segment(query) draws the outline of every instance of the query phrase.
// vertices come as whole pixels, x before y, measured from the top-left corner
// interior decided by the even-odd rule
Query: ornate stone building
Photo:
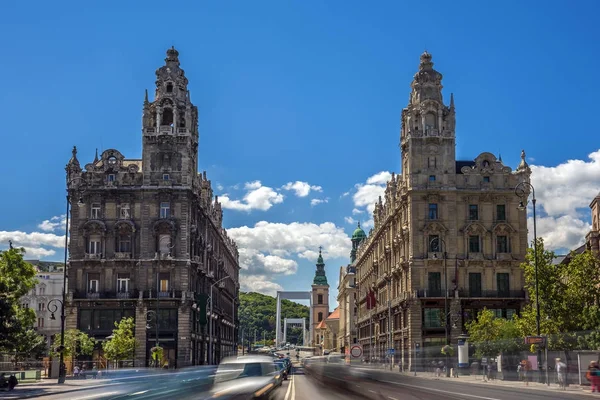
[[[313,314],[311,320],[312,325],[311,330],[313,336],[311,339],[313,344],[319,344],[319,334],[316,327],[329,316],[329,287],[325,271],[325,266],[320,247],[316,267],[316,271],[312,286],[312,307],[311,311]]]
[[[136,366],[148,365],[151,348],[158,344],[164,348],[163,361],[179,367],[206,363],[209,336],[205,303],[199,299],[213,288],[212,328],[214,362],[237,350],[239,273],[238,250],[222,226],[222,210],[205,172],[198,174],[198,109],[191,103],[188,81],[180,64],[177,51],[173,48],[168,50],[164,65],[156,70],[156,88],[153,102],[149,100],[147,91],[143,105],[142,159],[128,159],[116,149],[108,149],[81,169],[75,149],[66,169],[68,192],[72,200],[69,250],[67,328],[78,328],[101,341],[111,334],[115,322],[128,315],[135,318],[138,346],[135,353]]]
[[[503,164],[501,159],[488,152],[481,153],[473,160],[456,160],[455,105],[451,94],[449,105],[445,105],[442,98],[442,75],[433,68],[431,55],[426,52],[421,55],[419,69],[412,82],[408,106],[402,110],[402,124],[400,136],[402,174],[392,176],[374,209],[374,226],[367,238],[361,241],[353,265],[356,269],[359,304],[358,323],[359,341],[363,346],[366,358],[386,359],[386,348],[395,349],[395,362],[410,368],[410,349],[417,349],[418,358],[440,358],[440,347],[445,344],[445,330],[448,326],[451,343],[455,344],[466,323],[485,307],[494,310],[498,316],[507,317],[519,312],[525,299],[523,273],[520,267],[528,248],[526,214],[517,209],[520,199],[515,193],[515,187],[522,181],[529,181],[531,172],[522,152],[521,162],[516,171]],[[367,309],[367,299],[372,297],[377,301],[375,307]],[[387,319],[391,308],[391,322]]]

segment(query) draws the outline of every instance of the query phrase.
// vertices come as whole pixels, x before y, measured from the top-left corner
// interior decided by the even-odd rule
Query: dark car
[[[282,360],[277,360],[273,362],[281,372],[283,376],[283,380],[287,380],[288,378],[289,373],[287,364]]]

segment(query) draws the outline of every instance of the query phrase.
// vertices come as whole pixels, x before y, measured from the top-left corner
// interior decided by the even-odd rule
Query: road
[[[408,376],[388,371],[377,371],[371,380],[348,379],[342,380],[340,386],[325,385],[311,376],[305,375],[302,368],[296,368],[294,373],[275,393],[274,400],[358,400],[362,399],[385,400],[507,400],[562,400],[598,398],[588,392],[572,393],[555,390],[544,390],[525,387],[515,381],[515,386],[508,386],[486,383],[467,383],[456,380],[434,379]],[[41,398],[45,400],[58,400],[77,399],[81,400],[128,399],[201,398],[204,386],[188,382],[184,384],[179,383],[175,385],[168,381],[162,382],[156,380],[146,381],[136,379],[127,383],[115,383],[108,380],[99,382],[100,386],[69,392],[59,392],[45,391],[35,388],[18,387],[12,393],[0,392],[0,399]]]

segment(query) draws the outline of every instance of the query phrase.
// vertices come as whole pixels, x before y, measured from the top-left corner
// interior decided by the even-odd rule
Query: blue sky
[[[589,228],[588,204],[600,189],[600,155],[596,124],[599,85],[597,77],[599,28],[596,19],[600,7],[597,1],[577,1],[577,8],[564,1],[443,2],[345,1],[114,2],[109,0],[92,6],[83,1],[3,3],[0,8],[4,58],[0,71],[5,78],[0,96],[4,151],[0,164],[6,172],[5,195],[0,197],[0,241],[4,247],[9,238],[28,249],[31,257],[60,260],[62,230],[57,225],[64,208],[64,166],[76,144],[82,164],[93,159],[95,149],[117,148],[129,158],[141,158],[141,113],[144,89],[154,89],[154,70],[163,64],[166,49],[175,45],[190,83],[192,100],[199,108],[200,141],[199,160],[226,205],[225,224],[244,247],[247,288],[270,293],[281,287],[292,291],[307,288],[312,279],[317,247],[323,244],[333,299],[340,266],[348,262],[349,237],[355,225],[350,218],[368,223],[365,203],[378,196],[388,172],[401,170],[398,144],[400,111],[406,105],[412,78],[424,49],[432,53],[436,69],[444,75],[445,100],[454,92],[457,112],[457,158],[472,159],[485,150],[501,155],[506,165],[517,167],[521,148],[527,149],[541,208],[540,233],[559,251],[578,245]],[[285,190],[284,185],[297,183],[295,189]]]

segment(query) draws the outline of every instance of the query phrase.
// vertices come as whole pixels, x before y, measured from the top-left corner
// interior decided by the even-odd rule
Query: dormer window
[[[482,165],[486,168],[489,167],[490,163],[489,165],[489,161],[485,160]]]
[[[167,93],[172,93],[173,91],[173,85],[170,81],[169,83],[167,83],[166,89]]]
[[[489,183],[490,181],[490,177],[488,176],[484,176],[483,178],[483,182],[485,183]]]
[[[170,175],[166,173],[164,174],[163,175],[163,180],[165,181],[169,181],[170,179]]]
[[[112,156],[107,159],[107,160],[108,165],[111,166],[115,166],[117,164],[117,160],[115,156]]]
[[[109,174],[108,177],[108,182],[115,182],[116,178],[115,174]]]
[[[430,175],[429,177],[429,181],[431,182],[435,182],[436,180],[436,176],[434,175]]]

